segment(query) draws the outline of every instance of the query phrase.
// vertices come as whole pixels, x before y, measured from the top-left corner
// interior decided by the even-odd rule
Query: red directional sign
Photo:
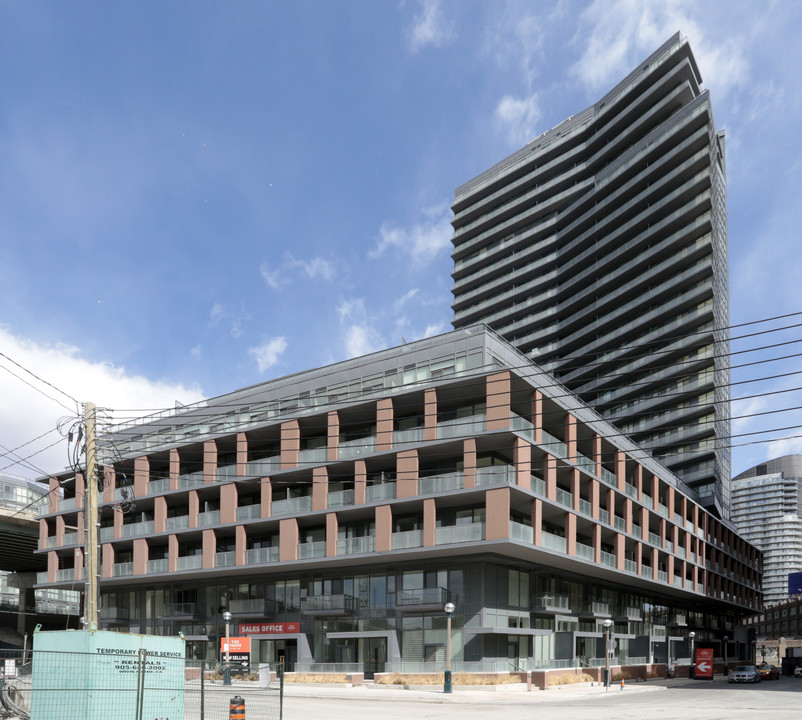
[[[695,654],[695,678],[713,678],[713,666],[714,650],[711,648],[697,648]]]

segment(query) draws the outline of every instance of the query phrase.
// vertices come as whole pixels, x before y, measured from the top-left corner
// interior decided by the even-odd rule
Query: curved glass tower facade
[[[700,87],[701,77],[688,42],[676,34],[593,106],[570,118],[456,190],[453,206],[453,324],[457,329],[482,321],[490,326],[650,452],[703,497],[707,507],[727,518],[729,503],[729,333],[725,142],[715,127],[709,93]]]

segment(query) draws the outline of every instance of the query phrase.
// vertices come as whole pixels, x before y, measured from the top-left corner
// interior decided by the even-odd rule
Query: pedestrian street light
[[[226,624],[225,662],[223,670],[223,685],[231,685],[230,656],[230,623],[233,615],[227,610],[223,614],[223,618]]]
[[[694,631],[689,632],[690,646],[690,664],[691,662],[690,671],[690,678],[695,678],[695,665],[694,642],[696,634]]]
[[[602,621],[606,631],[605,646],[605,684],[606,690],[609,690],[610,682],[610,664],[611,642],[611,628],[614,622],[608,618]]]
[[[452,684],[450,659],[451,655],[451,623],[452,617],[456,609],[454,603],[449,602],[445,604],[444,609],[447,619],[446,657],[446,667],[444,675],[444,693],[452,693]]]

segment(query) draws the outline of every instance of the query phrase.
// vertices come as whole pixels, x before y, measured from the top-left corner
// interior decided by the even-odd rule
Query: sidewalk
[[[702,681],[681,678],[677,679],[657,679],[644,682],[629,682],[623,689],[618,685],[613,685],[608,689],[599,684],[562,685],[543,690],[534,689],[528,692],[525,685],[501,685],[486,689],[482,686],[453,686],[452,694],[444,694],[442,686],[403,686],[364,684],[359,686],[289,683],[284,684],[285,696],[361,700],[413,701],[447,703],[527,703],[549,702],[578,699],[592,696],[598,699],[607,696],[664,691],[673,687],[685,687]],[[714,681],[725,681],[723,677]]]

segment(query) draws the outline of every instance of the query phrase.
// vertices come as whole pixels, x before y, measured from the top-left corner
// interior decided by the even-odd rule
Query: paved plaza
[[[752,720],[764,717],[796,717],[802,702],[802,679],[787,678],[755,685],[731,685],[721,676],[712,681],[660,680],[630,684],[623,689],[612,687],[607,691],[601,686],[565,687],[541,691],[509,690],[485,691],[456,687],[450,696],[437,689],[402,690],[367,686],[358,688],[302,686],[289,684],[285,685],[284,720],[319,717],[325,720],[408,720],[412,718],[453,718],[457,720],[481,720],[512,715],[540,720],[564,720],[568,717],[598,720]]]

